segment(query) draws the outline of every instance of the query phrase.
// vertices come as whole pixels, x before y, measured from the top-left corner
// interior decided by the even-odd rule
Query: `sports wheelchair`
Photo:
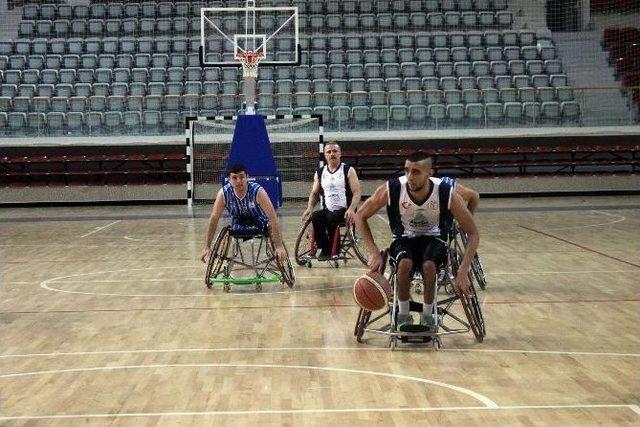
[[[303,226],[296,240],[294,252],[296,264],[303,266],[312,267],[312,260],[333,262],[334,267],[338,268],[341,259],[345,265],[348,260],[356,259],[366,266],[368,262],[368,252],[363,240],[357,236],[354,224],[347,225],[344,221],[340,222],[336,228],[331,245],[332,251],[331,256],[321,260],[317,256],[318,249],[314,238],[313,223],[310,217]]]
[[[295,273],[287,251],[287,258],[283,263],[276,258],[274,243],[267,231],[232,230],[232,226],[224,226],[213,243],[207,266],[205,278],[205,285],[210,289],[217,283],[222,283],[224,292],[229,292],[232,285],[254,285],[256,291],[262,291],[262,283],[278,282],[291,288],[295,282]]]
[[[480,304],[475,289],[475,278],[470,272],[469,277],[471,285],[467,296],[457,290],[454,282],[463,254],[463,248],[459,239],[452,238],[446,243],[447,247],[447,263],[437,273],[437,279],[435,283],[435,300],[433,317],[436,319],[435,330],[430,330],[420,325],[412,325],[406,326],[401,329],[397,327],[398,301],[398,288],[396,272],[397,259],[389,259],[388,251],[383,251],[383,270],[388,262],[391,268],[388,278],[392,288],[393,296],[385,312],[372,318],[372,312],[360,308],[355,326],[354,334],[358,342],[362,342],[365,332],[385,335],[389,337],[389,346],[392,350],[396,348],[398,341],[405,343],[431,343],[434,348],[438,349],[442,347],[442,336],[472,332],[478,342],[482,342],[486,334],[484,320]],[[412,293],[419,293],[416,288],[422,288],[422,278],[420,272],[415,272],[412,281]],[[456,301],[460,301],[466,320],[454,312],[453,308]],[[409,310],[421,312],[423,304],[411,301]],[[438,294],[444,294],[443,298]],[[388,320],[385,324],[383,319]]]

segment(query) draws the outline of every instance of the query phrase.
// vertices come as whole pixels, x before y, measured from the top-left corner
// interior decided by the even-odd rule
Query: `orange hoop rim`
[[[260,60],[264,58],[265,54],[259,51],[246,51],[244,52],[237,52],[236,56],[244,65],[249,66],[254,66],[258,64]]]

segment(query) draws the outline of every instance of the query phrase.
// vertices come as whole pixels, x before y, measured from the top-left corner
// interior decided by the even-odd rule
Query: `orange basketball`
[[[362,308],[369,311],[375,311],[387,307],[388,303],[392,296],[392,292],[390,284],[384,276],[377,272],[369,272],[355,280],[353,291],[354,300]]]

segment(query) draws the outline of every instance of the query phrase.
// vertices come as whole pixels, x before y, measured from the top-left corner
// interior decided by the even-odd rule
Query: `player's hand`
[[[278,260],[282,263],[286,262],[288,256],[285,249],[283,245],[279,245],[275,250],[275,255]]]
[[[371,271],[375,271],[377,272],[381,271],[382,263],[383,262],[381,254],[377,251],[373,251],[369,256],[369,260],[368,265]]]
[[[345,216],[345,221],[347,225],[353,224],[354,220],[355,213],[353,209],[347,209],[344,216]]]
[[[200,258],[203,263],[207,263],[208,259],[210,255],[210,248],[209,246],[205,246],[205,247],[203,250]]]
[[[470,288],[471,285],[469,279],[468,274],[462,274],[459,272],[456,276],[455,280],[455,284],[457,288],[462,294],[467,295],[468,295]]]
[[[302,216],[302,222],[305,223],[309,218],[311,216],[312,210],[308,209],[306,210],[305,210]]]

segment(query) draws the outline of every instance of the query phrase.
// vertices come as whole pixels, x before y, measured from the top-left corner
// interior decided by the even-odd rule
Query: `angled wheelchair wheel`
[[[353,245],[353,249],[356,256],[360,261],[360,262],[366,266],[368,265],[368,251],[365,243],[363,239],[357,235],[354,225],[350,225],[349,228],[350,237],[352,241]]]
[[[298,265],[303,266],[305,265],[310,266],[309,258],[315,255],[315,250],[313,240],[313,227],[311,219],[308,219],[303,226],[296,240],[294,251],[295,260]]]
[[[208,288],[212,287],[210,280],[210,278],[218,276],[223,266],[225,257],[226,257],[231,240],[229,232],[231,227],[226,226],[222,228],[215,241],[212,248],[207,265],[205,279],[205,283]]]
[[[354,335],[356,338],[357,342],[362,343],[362,339],[364,332],[366,326],[369,321],[371,315],[370,311],[360,308],[357,321],[355,326]]]
[[[285,251],[287,254],[287,259],[283,262],[279,261],[276,256],[275,261],[277,266],[281,274],[281,281],[285,284],[290,288],[294,286],[296,278],[295,277],[295,271],[292,264],[288,251],[285,245]],[[275,258],[275,249],[273,246],[273,241],[271,241],[272,248],[272,252]]]
[[[471,268],[472,273],[476,280],[476,282],[482,290],[486,290],[486,279],[481,262],[480,261],[477,254],[472,261]]]
[[[469,323],[469,326],[478,342],[482,342],[486,334],[484,319],[474,284],[475,278],[470,272],[469,276],[470,286],[469,291],[465,296],[455,287],[455,292],[460,300],[467,319]],[[462,255],[458,250],[453,250],[450,258],[453,276],[457,274],[458,268],[462,259]]]
[[[485,325],[483,316],[475,288],[475,287],[472,281],[468,294],[464,295],[460,294],[460,299],[466,316],[472,331],[477,341],[482,342],[486,334]]]

